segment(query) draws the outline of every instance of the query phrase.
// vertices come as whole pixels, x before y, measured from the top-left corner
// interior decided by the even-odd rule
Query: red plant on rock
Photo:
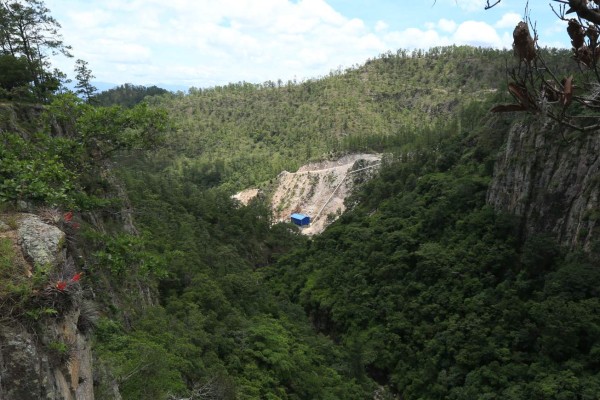
[[[63,291],[65,290],[67,286],[67,282],[63,281],[59,281],[56,283],[56,287],[59,291]]]
[[[80,280],[83,273],[81,272],[77,273],[71,278],[72,283],[73,282],[78,282]]]
[[[72,221],[73,216],[73,212],[71,211],[70,211],[64,214],[64,221],[68,223]]]

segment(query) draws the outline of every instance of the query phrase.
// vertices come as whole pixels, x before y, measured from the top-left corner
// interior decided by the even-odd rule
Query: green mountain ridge
[[[177,132],[171,143],[172,149],[163,156],[178,159],[174,166],[180,174],[188,174],[193,181],[194,172],[211,170],[217,182],[239,190],[270,179],[283,170],[293,171],[307,161],[328,158],[344,152],[381,151],[401,147],[407,143],[428,138],[415,138],[415,131],[423,132],[425,126],[435,131],[450,118],[456,118],[457,111],[475,101],[484,101],[503,87],[506,80],[505,67],[512,54],[505,51],[464,47],[435,48],[426,53],[399,51],[395,54],[388,53],[361,66],[333,72],[328,76],[303,82],[267,82],[261,85],[242,83],[208,89],[191,89],[188,95],[168,95],[150,100],[152,104],[169,110],[177,125]],[[552,51],[557,61],[565,52]]]

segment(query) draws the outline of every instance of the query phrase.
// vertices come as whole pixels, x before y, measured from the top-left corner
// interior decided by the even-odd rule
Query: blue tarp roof
[[[293,213],[291,216],[291,222],[297,225],[303,226],[305,225],[309,225],[310,223],[310,217],[304,214],[297,213]]]
[[[306,216],[308,215],[297,213],[293,213],[291,216],[291,218],[298,219],[303,219],[309,216]]]

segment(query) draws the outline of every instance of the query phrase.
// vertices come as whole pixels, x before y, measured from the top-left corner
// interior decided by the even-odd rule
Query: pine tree
[[[69,51],[71,46],[65,45],[59,32],[60,24],[50,15],[50,11],[41,0],[18,0],[4,1],[0,0],[0,55],[10,55],[18,58],[23,56],[26,61],[37,96],[41,100],[47,98],[47,94],[57,90],[60,84],[60,78],[48,71],[50,64],[48,59],[50,55],[62,54],[68,57],[72,56]]]
[[[86,102],[91,103],[96,92],[98,89],[91,84],[91,80],[95,78],[91,71],[88,67],[88,63],[82,59],[78,59],[75,64],[75,68],[77,84],[75,86],[77,94],[84,98]]]

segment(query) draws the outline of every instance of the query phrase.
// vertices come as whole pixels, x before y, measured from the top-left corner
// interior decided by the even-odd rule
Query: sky
[[[234,82],[300,81],[322,77],[334,70],[356,66],[389,51],[451,45],[470,45],[499,48],[512,48],[512,30],[525,14],[525,0],[505,0],[490,10],[484,10],[486,0],[137,0],[46,0],[45,4],[60,24],[64,42],[72,46],[73,60],[58,56],[53,59],[54,65],[73,78],[74,60],[82,59],[88,62],[97,82],[116,84],[130,83],[184,89],[190,87],[206,88]],[[533,0],[529,6],[529,16],[536,24],[540,46],[569,47],[564,24],[552,12],[549,0]]]

